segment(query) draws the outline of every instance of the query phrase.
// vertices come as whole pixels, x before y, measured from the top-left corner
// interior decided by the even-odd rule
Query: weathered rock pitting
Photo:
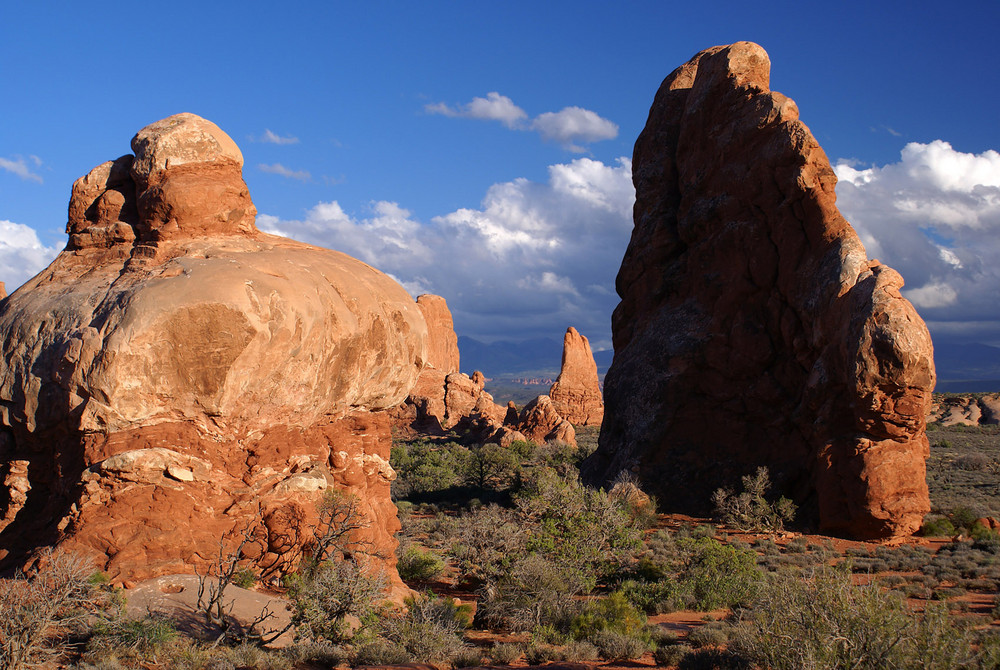
[[[857,235],[835,207],[836,178],[822,149],[800,120],[795,102],[769,88],[769,59],[760,46],[743,42],[702,51],[667,77],[655,97],[645,129],[636,142],[632,167],[636,194],[633,234],[616,281],[621,302],[613,314],[614,361],[605,380],[605,415],[598,452],[585,465],[590,478],[606,482],[625,469],[634,470],[667,509],[706,512],[714,488],[738,485],[740,476],[766,464],[780,489],[800,502],[801,514],[825,531],[868,538],[902,535],[916,530],[929,507],[924,464],[928,451],[925,423],[935,379],[930,336],[921,318],[900,293],[902,278],[890,268],[868,259]]]
[[[558,378],[550,389],[549,396],[555,410],[572,424],[585,426],[602,424],[604,404],[595,360],[587,338],[579,333],[575,328],[569,327],[565,335],[560,373]]]
[[[344,254],[261,233],[254,226],[255,209],[241,175],[240,149],[215,124],[183,113],[147,126],[131,141],[135,153],[100,165],[73,185],[68,224],[69,244],[48,268],[0,303],[0,482],[0,550],[7,565],[16,564],[37,546],[56,543],[91,553],[113,577],[135,579],[202,567],[216,555],[220,535],[249,523],[266,527],[266,547],[257,558],[261,568],[279,560],[274,549],[289,538],[280,518],[314,519],[314,503],[328,486],[357,496],[368,525],[362,537],[387,557],[382,565],[394,576],[393,533],[399,526],[389,492],[390,420],[382,411],[398,404],[414,384],[427,356],[427,329],[419,308],[402,287],[384,274]]]

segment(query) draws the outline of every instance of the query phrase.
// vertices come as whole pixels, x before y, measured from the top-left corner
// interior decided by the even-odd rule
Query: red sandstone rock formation
[[[564,344],[560,374],[549,393],[553,407],[563,417],[575,425],[600,425],[603,419],[604,407],[596,363],[587,338],[579,334],[574,327],[569,327],[564,337]]]
[[[357,496],[368,526],[360,535],[387,557],[383,566],[395,577],[393,552],[398,521],[389,493],[390,418],[383,412],[407,396],[426,360],[427,330],[419,308],[401,286],[380,272],[344,254],[261,233],[254,226],[255,210],[241,176],[242,156],[233,141],[214,124],[186,113],[147,126],[131,141],[135,153],[100,165],[74,184],[69,209],[69,244],[48,268],[0,303],[0,519],[0,552],[9,566],[37,546],[57,543],[94,555],[112,577],[136,579],[199,568],[212,561],[221,535],[247,524],[259,525],[266,546],[257,558],[261,568],[274,564],[289,539],[289,524],[315,519],[314,502],[329,486]]]
[[[460,365],[460,356],[451,313],[444,298],[436,295],[426,294],[417,297],[416,302],[422,313],[427,324],[429,338],[427,364],[430,367],[448,374],[458,372]]]
[[[527,404],[520,413],[517,429],[530,440],[539,443],[551,441],[558,441],[577,446],[574,429],[571,423],[558,414],[549,396],[540,395]]]
[[[747,42],[704,50],[665,78],[634,151],[635,227],[616,282],[622,301],[613,314],[615,358],[605,381],[605,418],[598,452],[585,465],[590,478],[607,482],[623,469],[637,472],[665,508],[705,512],[714,488],[739,484],[739,476],[766,464],[781,490],[799,501],[801,513],[826,531],[868,538],[902,535],[916,531],[929,507],[924,464],[929,449],[924,427],[935,379],[930,336],[919,315],[899,293],[904,281],[894,270],[868,258],[856,234],[835,207],[835,176],[824,153],[798,115],[795,102],[769,89],[769,59],[761,47]]]
[[[427,320],[430,340],[428,362],[406,400],[393,410],[393,424],[399,430],[412,436],[419,433],[440,434],[452,430],[475,442],[495,442],[505,446],[516,440],[532,440],[540,442],[557,440],[576,445],[574,428],[555,410],[547,395],[538,397],[519,414],[511,402],[506,408],[496,404],[492,396],[485,389],[486,377],[478,370],[470,377],[457,371],[459,356],[457,348],[457,339],[445,300],[439,296],[423,295],[416,300]],[[446,372],[445,368],[434,365],[435,360],[443,366],[455,365],[456,371]],[[434,354],[436,343],[447,343]],[[596,366],[591,355],[591,362],[596,382]],[[583,344],[589,348],[584,337]]]
[[[4,282],[0,282],[0,300],[4,299],[7,295]]]

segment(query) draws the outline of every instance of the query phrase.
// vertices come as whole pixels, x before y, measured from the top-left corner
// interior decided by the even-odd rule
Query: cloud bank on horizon
[[[477,208],[464,208],[419,222],[403,204],[384,200],[373,202],[364,214],[348,214],[336,200],[315,203],[298,221],[260,214],[256,223],[263,230],[346,252],[392,275],[414,295],[426,292],[441,294],[449,301],[459,334],[484,339],[519,339],[542,336],[558,337],[569,324],[578,327],[598,349],[610,347],[610,315],[618,300],[613,283],[632,229],[631,211],[634,200],[630,159],[621,157],[611,165],[588,157],[549,166],[546,183],[520,179],[491,185]],[[871,256],[897,269],[906,280],[904,295],[913,302],[936,335],[958,335],[989,343],[1000,343],[1000,320],[996,307],[1000,292],[1000,153],[991,150],[978,154],[961,153],[944,141],[907,144],[896,163],[865,167],[845,160],[836,163],[838,206],[857,231]],[[42,245],[34,229],[11,221],[0,221],[0,276],[11,290],[42,269],[59,250]],[[493,119],[518,130],[534,126],[544,114],[530,123],[507,98],[498,95],[449,110],[457,116]],[[568,123],[564,141],[585,141],[585,134]],[[285,166],[258,166],[282,174]]]

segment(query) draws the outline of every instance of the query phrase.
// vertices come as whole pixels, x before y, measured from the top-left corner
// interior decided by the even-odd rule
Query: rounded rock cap
[[[186,164],[199,164],[234,163],[241,169],[244,161],[241,151],[233,140],[214,123],[191,113],[180,113],[153,123],[141,129],[131,140],[131,147],[136,156],[131,169],[132,178],[141,183],[149,183],[154,176],[170,168]]]

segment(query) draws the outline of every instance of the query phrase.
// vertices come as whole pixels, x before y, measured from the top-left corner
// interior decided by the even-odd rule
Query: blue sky
[[[459,333],[480,338],[558,337],[573,324],[599,347],[609,344],[614,279],[630,230],[629,158],[660,80],[701,49],[742,39],[761,43],[772,59],[772,88],[791,97],[842,177],[841,206],[875,256],[899,269],[932,330],[1000,343],[1000,235],[1000,155],[1000,77],[996,42],[1000,5],[992,3],[824,3],[811,10],[802,3],[672,3],[662,2],[592,2],[142,3],[6,3],[0,14],[0,278],[11,290],[40,269],[62,245],[71,182],[99,163],[128,152],[131,135],[149,123],[180,111],[194,112],[217,123],[239,143],[246,161],[244,175],[260,214],[259,227],[349,252],[394,275],[413,291],[439,292],[450,301]]]

